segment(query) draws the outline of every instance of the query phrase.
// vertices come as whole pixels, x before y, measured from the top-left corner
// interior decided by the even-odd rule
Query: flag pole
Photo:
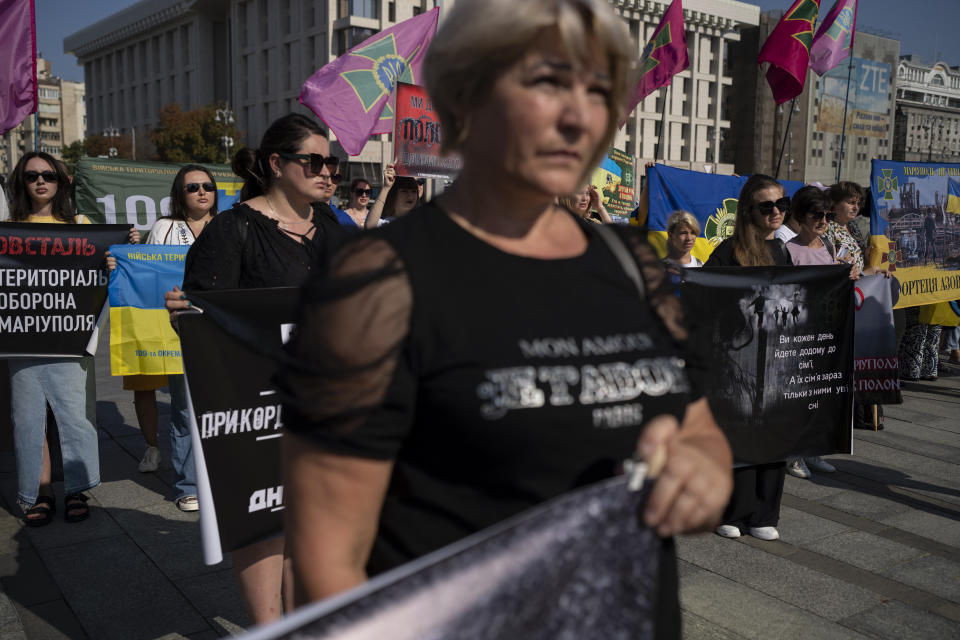
[[[849,96],[854,57],[854,42],[859,1],[854,4],[854,19],[851,31],[850,48],[848,56],[849,60],[847,82],[843,116],[843,121],[841,135],[840,152],[838,162],[836,182],[840,182],[840,178],[842,167],[846,133],[846,126]]]
[[[790,114],[789,114],[786,128],[780,150],[778,161],[774,178],[779,180],[779,173],[786,145],[789,132],[791,126],[793,113],[796,105],[796,97],[794,97],[790,104]]]
[[[672,82],[664,86],[663,91],[663,101],[660,124],[660,130],[655,147],[654,160],[655,164],[659,158],[659,153],[661,145],[661,141],[664,139],[666,114],[667,108],[667,95],[672,85]]]

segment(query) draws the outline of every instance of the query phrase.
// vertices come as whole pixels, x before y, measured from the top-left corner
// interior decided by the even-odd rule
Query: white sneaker
[[[835,466],[825,461],[819,456],[817,456],[804,458],[808,467],[819,472],[832,473],[836,471]]]
[[[787,473],[795,477],[803,479],[809,479],[812,474],[805,463],[803,458],[798,457],[788,459],[786,469]]]
[[[769,526],[764,527],[749,527],[749,533],[750,535],[761,540],[770,541],[779,539],[779,532],[775,527]]]
[[[741,531],[736,526],[730,525],[720,525],[716,530],[717,534],[723,537],[730,538],[737,538],[741,536]]]
[[[148,446],[145,452],[142,460],[139,464],[138,468],[140,472],[152,472],[157,470],[161,459],[160,452],[158,447]]]
[[[188,512],[199,511],[198,497],[194,496],[184,496],[176,500],[176,505],[181,511]]]

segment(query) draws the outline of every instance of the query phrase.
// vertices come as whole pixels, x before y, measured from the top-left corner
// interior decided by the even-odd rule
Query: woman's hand
[[[851,268],[849,278],[855,281],[860,279],[861,275],[860,271],[855,263],[851,263]]]
[[[139,231],[134,227],[132,227],[129,232],[128,237],[128,244],[139,244],[141,236]]]
[[[866,276],[878,274],[882,274],[886,279],[892,278],[892,274],[889,270],[881,269],[872,265],[871,267],[867,267],[862,271],[862,275]]]
[[[166,309],[172,313],[191,308],[191,302],[187,300],[185,295],[179,287],[176,286],[170,291],[165,292],[164,296]]]
[[[613,222],[603,203],[600,193],[593,184],[588,185],[589,199],[589,207],[597,212],[602,222],[608,224]]]
[[[107,270],[110,271],[114,271],[116,268],[116,258],[112,256],[110,252],[106,251],[105,253]]]
[[[396,178],[396,174],[395,165],[398,158],[394,158],[393,162],[386,164],[383,170],[383,190],[388,192],[395,182]]]
[[[647,525],[656,529],[658,535],[665,537],[677,534],[713,530],[718,524],[732,492],[732,454],[726,438],[714,420],[705,397],[688,405],[681,427],[673,416],[659,416],[651,420],[645,428],[638,444],[640,454],[646,460],[652,460],[658,450],[666,450],[666,461],[649,497],[644,516]]]

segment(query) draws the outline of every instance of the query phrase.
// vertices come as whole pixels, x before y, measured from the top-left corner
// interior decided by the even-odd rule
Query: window
[[[380,0],[339,0],[338,7],[338,18],[343,18],[351,16],[378,19],[380,18],[379,11]]]
[[[180,27],[180,49],[182,53],[182,65],[189,65],[191,58],[191,24],[187,24]]]
[[[269,37],[269,8],[267,0],[259,0],[259,18],[260,34],[259,32],[260,41],[266,41]]]
[[[377,30],[355,27],[337,30],[337,38],[336,55],[340,56],[353,47],[376,34]]]
[[[280,17],[281,33],[285,36],[290,34],[292,29],[292,25],[290,0],[281,0],[279,9]]]
[[[388,22],[396,22],[395,2],[388,2]]]
[[[241,2],[237,4],[237,31],[239,39],[239,43],[241,48],[248,46],[248,2]]]

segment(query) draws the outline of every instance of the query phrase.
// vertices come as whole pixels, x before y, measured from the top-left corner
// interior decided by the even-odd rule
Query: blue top
[[[359,225],[343,210],[330,204],[329,206],[333,211],[341,225],[345,227],[350,227],[359,229]]]

